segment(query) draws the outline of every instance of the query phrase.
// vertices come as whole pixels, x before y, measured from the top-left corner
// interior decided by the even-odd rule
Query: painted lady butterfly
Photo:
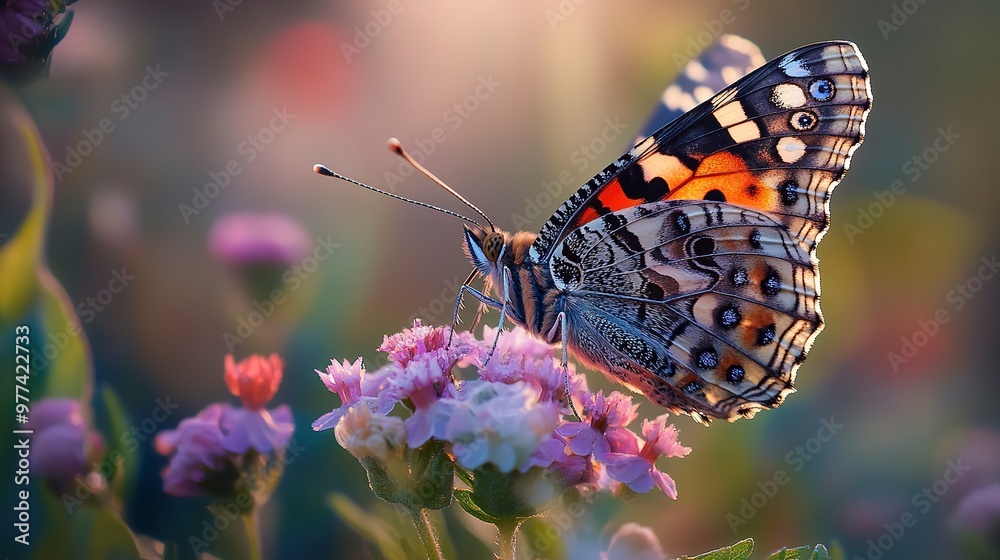
[[[653,122],[664,124],[579,189],[549,219],[538,233],[501,231],[474,205],[462,199],[488,221],[488,229],[465,217],[465,249],[475,268],[459,294],[470,293],[483,304],[501,310],[501,327],[506,317],[548,343],[557,343],[578,359],[673,412],[690,414],[698,421],[752,417],[759,409],[776,407],[793,388],[795,373],[822,326],[817,245],[829,224],[828,198],[849,167],[851,157],[862,142],[872,101],[867,65],[855,44],[841,40],[803,46],[735,80],[763,60],[755,46],[737,37],[725,36],[697,59],[688,63],[677,82],[668,88]],[[483,292],[468,285],[479,274],[485,279]],[[319,173],[345,178],[317,165]]]

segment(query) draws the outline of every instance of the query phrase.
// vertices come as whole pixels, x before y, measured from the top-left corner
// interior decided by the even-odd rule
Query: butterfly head
[[[501,230],[488,231],[477,225],[468,225],[464,227],[465,245],[465,251],[472,264],[483,274],[489,276],[495,269],[507,242],[507,233]]]

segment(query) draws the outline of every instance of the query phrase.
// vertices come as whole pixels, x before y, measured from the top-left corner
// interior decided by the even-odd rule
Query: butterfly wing
[[[795,371],[822,322],[818,305],[818,271],[814,259],[783,223],[764,213],[731,204],[706,201],[671,200],[648,203],[610,213],[571,232],[551,261],[556,287],[564,289],[570,345],[576,356],[674,412],[694,413],[701,419],[750,417],[760,408],[776,406],[792,388]]]
[[[704,199],[733,203],[775,214],[807,244],[816,243],[828,224],[827,197],[849,166],[851,156],[864,139],[864,124],[872,102],[867,66],[857,46],[842,40],[805,46],[773,60],[654,133],[603,170],[569,198],[543,226],[530,251],[536,261],[545,262],[568,232],[605,214],[647,202],[670,199]]]
[[[723,34],[695,58],[685,63],[672,83],[667,87],[652,114],[643,127],[640,137],[636,139],[637,143],[655,132],[734,82],[765,63],[761,50],[753,43],[735,35]]]
[[[829,223],[828,194],[841,179],[862,139],[872,97],[865,62],[856,46],[847,42],[828,42],[802,47],[765,65],[650,136],[576,192],[545,224],[531,249],[533,257],[549,264],[556,287],[564,290],[573,352],[675,412],[688,412],[701,419],[751,416],[760,408],[776,406],[792,388],[795,372],[822,326],[816,245]]]

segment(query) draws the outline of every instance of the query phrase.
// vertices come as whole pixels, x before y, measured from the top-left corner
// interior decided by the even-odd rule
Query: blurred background
[[[759,550],[837,540],[850,557],[875,558],[873,542],[890,558],[956,558],[996,541],[1000,475],[996,266],[1000,196],[996,176],[999,4],[993,1],[861,0],[821,3],[712,0],[704,2],[546,0],[539,2],[287,1],[224,0],[165,4],[86,0],[74,4],[75,20],[53,55],[50,76],[18,91],[57,166],[54,205],[47,244],[48,262],[76,308],[93,349],[97,387],[113,387],[134,424],[149,418],[163,398],[181,406],[158,429],[168,428],[214,401],[230,399],[222,377],[223,355],[278,352],[286,359],[285,378],[273,403],[292,405],[302,452],[289,466],[278,491],[263,513],[265,553],[270,557],[374,558],[378,554],[328,508],[328,495],[339,491],[370,511],[383,508],[367,488],[363,468],[326,433],[312,432],[310,422],[339,403],[312,372],[334,359],[364,357],[370,368],[382,362],[374,347],[418,317],[431,324],[447,324],[457,288],[470,269],[461,251],[460,221],[315,175],[314,162],[393,192],[458,210],[456,202],[384,148],[391,135],[503,227],[533,231],[577,187],[627,149],[682,61],[725,32],[754,40],[769,59],[803,44],[830,39],[854,40],[868,59],[875,100],[866,141],[832,200],[832,227],[820,247],[825,327],[785,404],[752,420],[703,427],[677,417],[690,457],[660,464],[679,484],[676,503],[655,492],[623,504],[602,503],[576,538],[605,545],[608,533],[629,520],[651,525],[670,556],[697,553],[753,536]],[[209,516],[202,501],[165,496],[159,473],[166,463],[146,441],[125,516],[136,532],[184,544]],[[285,244],[260,250],[287,263],[276,273],[245,254],[240,238],[274,230]],[[1,187],[0,234],[15,231],[27,210],[31,194]],[[485,528],[452,507],[447,516],[462,550],[490,553],[470,535]],[[542,539],[528,531],[524,551],[549,558]],[[608,386],[599,373],[590,373],[591,388]],[[661,410],[640,398],[644,418]],[[895,530],[908,511],[917,524]]]

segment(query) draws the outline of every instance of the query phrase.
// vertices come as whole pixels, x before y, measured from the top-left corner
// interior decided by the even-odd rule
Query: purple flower
[[[45,398],[31,408],[30,419],[25,428],[34,430],[34,439],[32,445],[32,469],[42,477],[55,481],[71,481],[76,475],[85,473],[90,469],[87,460],[92,448],[102,446],[100,436],[95,432],[89,433],[82,417],[80,402],[74,399],[64,398]]]
[[[523,382],[508,384],[477,380],[469,382],[463,399],[456,401],[452,414],[447,424],[445,439],[452,442],[456,461],[465,468],[474,469],[490,462],[503,472],[510,472],[516,469],[524,471],[543,458],[535,453],[541,444],[548,441],[559,420],[559,408],[555,403],[538,401],[537,392]]]
[[[0,78],[19,84],[25,84],[35,80],[48,68],[50,54],[52,50],[65,34],[72,18],[72,12],[65,15],[66,5],[72,3],[58,0],[6,0],[5,5],[0,11]]]
[[[978,533],[988,537],[1000,535],[1000,484],[993,484],[988,486],[972,491],[961,500],[951,518],[951,525],[954,530],[965,533]]]
[[[385,336],[378,350],[386,353],[391,361],[403,367],[416,357],[424,355],[429,355],[436,358],[442,370],[448,371],[480,344],[469,332],[455,333],[453,337],[451,329],[446,327],[424,327],[419,319],[415,319],[412,327],[392,336]],[[451,342],[449,347],[449,338]]]
[[[564,456],[554,461],[551,466],[551,471],[565,486],[575,486],[580,485],[595,484],[599,478],[596,469],[599,465],[595,465],[590,456],[583,456],[570,453],[564,453]]]
[[[632,398],[617,391],[610,393],[606,398],[601,390],[585,406],[584,414],[586,422],[567,422],[558,428],[557,433],[562,436],[575,454],[585,456],[591,454],[599,461],[606,462],[610,453],[638,454],[637,436],[625,427],[638,417],[637,411],[638,405],[632,403]]]
[[[326,372],[315,370],[329,391],[339,394],[341,401],[341,406],[322,416],[311,425],[315,431],[320,431],[335,427],[343,415],[358,402],[365,402],[374,407],[375,398],[381,387],[381,383],[371,383],[371,376],[366,371],[360,357],[352,364],[344,360],[340,365],[335,361],[331,361],[331,365],[327,367]],[[389,403],[387,409],[379,411],[384,413],[391,409],[393,403]]]
[[[264,408],[274,395],[281,381],[283,365],[281,359],[273,353],[267,359],[260,355],[252,355],[236,364],[231,354],[225,357],[225,379],[231,393],[241,399],[244,408],[226,407],[220,420],[220,427],[225,435],[224,447],[233,453],[242,454],[252,448],[261,453],[268,453],[286,448],[295,429],[290,409],[286,404],[270,411]]]
[[[276,354],[266,358],[256,354],[238,363],[229,354],[225,360],[225,380],[231,392],[240,398],[245,407],[235,407],[226,403],[213,403],[193,417],[182,420],[176,430],[164,430],[157,435],[154,443],[157,451],[171,459],[163,474],[165,492],[182,496],[203,495],[214,491],[208,487],[211,480],[240,464],[240,458],[252,449],[263,455],[282,452],[289,444],[294,431],[291,410],[286,404],[270,410],[264,408],[276,391],[282,377],[282,361]]]
[[[670,476],[656,468],[655,463],[660,456],[675,457],[685,457],[692,449],[680,445],[677,439],[678,432],[673,424],[666,426],[667,415],[662,415],[653,420],[644,420],[642,430],[646,442],[637,453],[610,453],[606,458],[607,474],[610,478],[627,486],[633,491],[641,493],[647,492],[656,486],[673,499],[677,498],[676,485]]]
[[[311,238],[298,223],[285,215],[274,213],[265,213],[259,214],[244,213],[228,215],[218,218],[213,225],[209,235],[209,245],[211,252],[224,262],[237,265],[256,264],[272,264],[284,267],[300,262],[308,255],[312,244]]]
[[[416,448],[422,445],[432,437],[443,438],[445,423],[448,417],[449,405],[443,403],[439,400],[450,381],[450,374],[444,370],[437,359],[432,354],[421,354],[408,361],[404,367],[396,366],[394,374],[388,376],[386,393],[395,401],[407,399],[413,404],[414,412],[405,422],[407,433],[407,447]]]
[[[219,426],[219,421],[226,405],[215,403],[199,412],[195,417],[183,419],[176,430],[165,430],[156,435],[154,446],[159,453],[172,458],[162,474],[164,479],[164,491],[175,496],[199,496],[208,493],[203,485],[213,474],[223,470],[228,460],[228,454],[223,445],[224,436]]]

